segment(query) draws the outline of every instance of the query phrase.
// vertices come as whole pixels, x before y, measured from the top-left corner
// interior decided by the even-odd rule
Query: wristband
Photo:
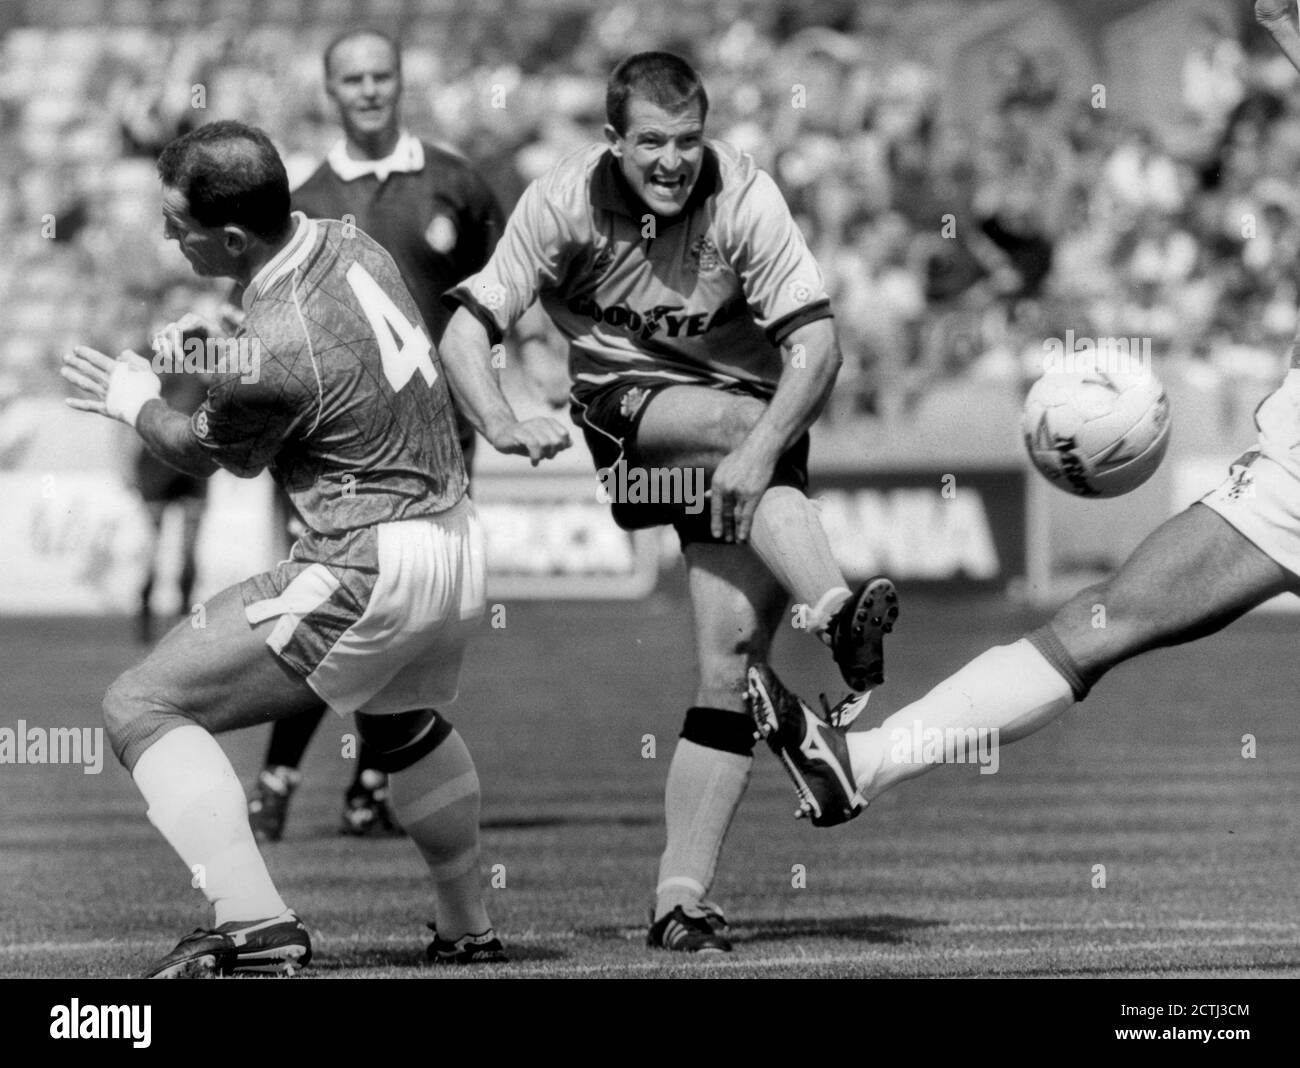
[[[141,410],[148,401],[161,398],[161,382],[145,359],[135,353],[124,352],[118,359],[110,376],[105,401],[107,414],[135,428]]]

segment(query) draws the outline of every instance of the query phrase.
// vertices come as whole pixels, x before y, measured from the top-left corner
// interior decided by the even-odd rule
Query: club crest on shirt
[[[805,303],[813,296],[813,288],[809,283],[802,279],[796,279],[790,283],[790,294],[793,301],[800,304]]]
[[[458,236],[457,229],[454,222],[446,215],[438,214],[433,217],[424,233],[425,242],[437,253],[448,253],[455,247]]]
[[[193,416],[193,428],[196,435],[200,438],[207,438],[209,431],[209,425],[206,411],[200,410]]]
[[[500,309],[505,304],[505,287],[499,284],[479,281],[476,295],[483,307],[494,311]]]
[[[708,273],[718,270],[721,265],[719,251],[715,243],[706,235],[701,235],[689,248],[688,252],[692,270],[696,273]]]
[[[619,408],[621,417],[632,420],[648,398],[649,394],[648,390],[635,386],[628,389],[621,398]]]

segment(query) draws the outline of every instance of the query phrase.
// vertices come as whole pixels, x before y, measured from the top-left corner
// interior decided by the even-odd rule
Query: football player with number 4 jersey
[[[440,302],[441,293],[484,264],[501,230],[502,214],[487,184],[463,158],[413,136],[401,125],[402,69],[399,42],[373,28],[349,29],[333,39],[322,53],[326,88],[344,132],[323,163],[291,195],[292,207],[313,219],[338,219],[368,234],[394,258],[431,338],[437,343],[449,314]],[[249,796],[249,817],[258,841],[278,841],[283,835],[291,800],[303,779],[299,764],[324,714],[323,710],[277,721],[272,728],[264,764]],[[376,767],[364,742],[357,751],[353,778],[345,793],[341,829],[353,835],[401,833],[391,815],[387,777]],[[471,467],[476,435],[468,420],[458,415],[458,435],[467,473]]]
[[[861,707],[863,691],[883,680],[883,638],[898,614],[897,595],[890,580],[878,576],[849,591],[807,492],[808,429],[829,396],[841,360],[823,278],[773,180],[745,154],[703,136],[708,99],[697,72],[675,55],[650,51],[619,63],[607,82],[605,143],[566,157],[525,191],[486,267],[450,291],[455,310],[441,344],[453,390],[487,435],[515,419],[490,370],[489,350],[537,298],[569,343],[573,421],[582,428],[616,521],[626,528],[672,524],[684,547],[700,674],[667,777],[665,842],[647,943],[671,951],[711,953],[731,950],[721,910],[708,899],[723,841],[749,779],[755,734],[747,709],[747,668],[764,660],[791,594],[802,604],[794,619],[826,643]],[[854,790],[821,777],[821,767],[798,757],[786,765],[801,790],[801,811],[821,825],[850,819],[862,808]]]
[[[132,425],[152,451],[174,467],[204,477],[220,467],[247,478],[268,467],[309,526],[286,563],[215,595],[193,619],[175,627],[146,659],[113,682],[103,701],[109,740],[148,803],[148,816],[179,856],[215,909],[215,923],[186,937],[146,973],[152,977],[293,972],[312,958],[308,932],[274,887],[249,827],[241,786],[213,734],[324,706],[342,714],[356,712],[360,732],[390,775],[396,812],[429,866],[435,889],[431,963],[467,963],[504,959],[482,902],[478,868],[479,785],[472,760],[460,737],[433,708],[455,699],[464,647],[484,611],[483,536],[470,500],[447,385],[435,351],[392,258],[361,231],[292,214],[284,166],[264,133],[238,123],[217,121],[168,144],[159,158],[165,231],[200,276],[231,278],[244,286],[245,323],[228,345],[229,365],[191,419],[165,405],[147,360],[127,351],[115,360],[83,346],[64,358],[64,375],[88,396],[68,404]],[[496,427],[493,446],[542,459],[565,445],[564,430],[548,419]]]

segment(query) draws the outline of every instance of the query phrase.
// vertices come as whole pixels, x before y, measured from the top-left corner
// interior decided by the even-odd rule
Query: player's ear
[[[250,236],[246,230],[238,225],[229,224],[222,227],[223,237],[223,243],[226,250],[232,257],[237,257],[242,255],[249,249],[251,242]]]
[[[621,157],[623,154],[621,145],[622,137],[614,127],[609,124],[605,124],[603,128],[604,136],[609,143],[613,154],[617,157]]]

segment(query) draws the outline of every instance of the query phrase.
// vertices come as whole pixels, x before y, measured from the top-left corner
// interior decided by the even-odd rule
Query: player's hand
[[[757,504],[770,483],[775,465],[774,459],[741,446],[723,458],[714,472],[710,492],[711,532],[714,537],[730,542],[747,542]]]
[[[164,326],[154,336],[151,343],[155,354],[167,360],[169,365],[175,367],[184,357],[183,345],[185,333],[197,334],[207,337],[221,336],[218,327],[205,318],[193,312],[187,312],[179,319]]]
[[[548,417],[537,417],[506,424],[489,436],[490,443],[499,451],[506,454],[520,454],[528,456],[533,466],[537,466],[542,460],[551,458],[571,445],[571,440],[567,429],[559,422]]]
[[[1289,21],[1291,12],[1291,0],[1255,0],[1254,11],[1256,21],[1261,25],[1267,28],[1272,24]]]
[[[76,346],[73,351],[63,357],[61,376],[87,394],[88,398],[70,398],[65,402],[75,410],[91,412],[119,420],[134,428],[140,411],[149,400],[161,398],[161,385],[148,360],[129,350],[123,351],[116,360],[86,346]]]

